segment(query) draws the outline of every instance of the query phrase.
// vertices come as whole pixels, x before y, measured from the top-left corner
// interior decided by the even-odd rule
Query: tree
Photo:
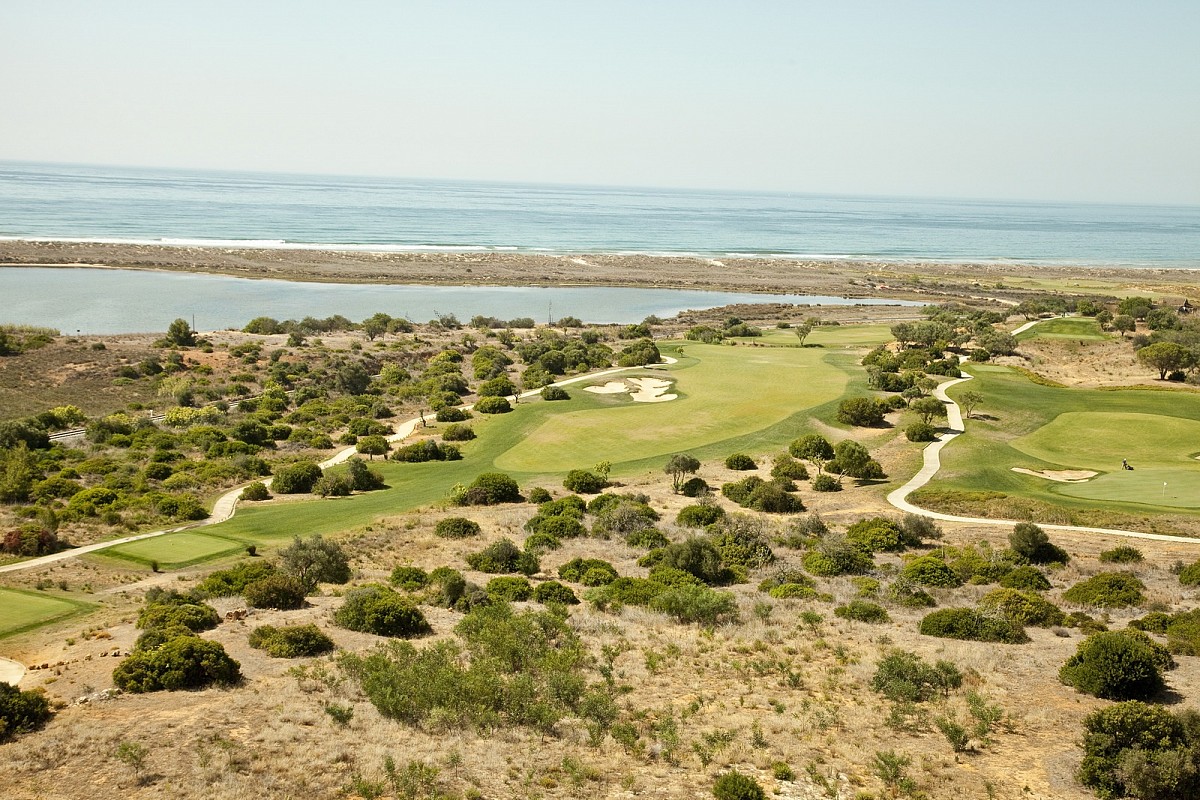
[[[1066,563],[1070,560],[1068,554],[1061,548],[1050,542],[1047,534],[1038,525],[1027,522],[1016,523],[1009,537],[1010,547],[1019,555],[1034,564],[1061,563]]]
[[[1186,348],[1174,342],[1159,342],[1140,348],[1136,353],[1137,360],[1145,366],[1158,370],[1160,380],[1164,380],[1169,372],[1180,371],[1187,369],[1194,365],[1193,354]]]
[[[931,396],[917,398],[908,407],[920,417],[922,422],[930,425],[935,418],[945,418],[947,415],[947,410],[945,404],[940,400]]]
[[[963,392],[958,398],[958,402],[966,418],[971,418],[974,409],[984,400],[982,395],[977,392],[968,390]]]
[[[855,397],[842,400],[838,407],[837,414],[838,421],[847,424],[862,427],[875,427],[883,424],[886,406],[876,399],[867,397]]]
[[[1075,654],[1070,657],[1060,670],[1059,677],[1062,682],[1088,694],[1105,699],[1118,700],[1144,700],[1160,691],[1164,685],[1161,673],[1161,656],[1155,652],[1148,638],[1143,633],[1140,637],[1126,631],[1104,631],[1093,635],[1080,643]]]
[[[313,588],[319,583],[332,583],[343,584],[349,581],[351,576],[348,556],[337,543],[323,539],[319,534],[307,539],[295,537],[292,544],[280,552],[281,567],[297,577],[306,587]]]
[[[170,346],[185,347],[190,347],[196,345],[196,335],[187,322],[187,321],[181,318],[176,318],[169,326],[166,333],[165,340]]]
[[[827,462],[834,458],[834,451],[832,445],[823,437],[817,434],[809,434],[794,440],[789,446],[789,452],[792,456],[809,462],[820,475],[823,471],[824,467]]]
[[[368,436],[360,437],[356,443],[356,451],[360,453],[368,455],[372,460],[375,455],[386,455],[389,449],[389,445],[385,437],[378,435],[370,435]]]
[[[843,440],[834,447],[834,460],[838,474],[859,479],[868,479],[884,477],[881,466],[870,455],[869,451],[861,444],[852,440]],[[829,464],[828,466],[833,472],[833,464]]]
[[[28,499],[35,479],[39,477],[36,457],[23,441],[10,449],[0,450],[0,502],[9,503],[22,502]]]
[[[673,483],[673,491],[678,494],[681,490],[685,475],[696,473],[700,467],[700,461],[690,454],[675,454],[668,461],[664,468],[664,472],[672,477]]]
[[[1200,758],[1200,732],[1196,712],[1188,709],[1175,714],[1164,708],[1137,701],[1127,701],[1096,710],[1084,719],[1083,756],[1077,775],[1080,782],[1103,797],[1133,797],[1148,800],[1170,800],[1200,795],[1200,772],[1195,766]]]
[[[1112,325],[1113,329],[1119,331],[1124,339],[1126,332],[1136,331],[1136,322],[1131,315],[1121,314],[1112,319]]]
[[[807,338],[819,323],[818,319],[814,317],[810,317],[805,320],[803,324],[796,326],[793,331],[798,339],[800,346],[803,347]]]
[[[370,383],[370,374],[362,365],[356,362],[351,362],[343,365],[336,373],[335,382],[338,389],[346,394],[359,395],[366,393]]]

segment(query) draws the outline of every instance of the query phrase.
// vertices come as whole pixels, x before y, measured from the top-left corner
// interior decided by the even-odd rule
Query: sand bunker
[[[1067,482],[1071,483],[1084,482],[1097,475],[1097,472],[1086,470],[1071,470],[1049,471],[1050,470],[1037,471],[1013,466],[1012,471],[1058,482]]]
[[[26,669],[24,665],[12,660],[0,657],[0,681],[15,686],[19,683],[26,673]]]
[[[600,394],[610,394],[629,393],[632,400],[636,402],[664,402],[676,399],[679,395],[665,391],[673,385],[671,381],[655,378],[640,377],[627,379],[620,381],[610,381],[602,385],[585,387],[585,391]]]

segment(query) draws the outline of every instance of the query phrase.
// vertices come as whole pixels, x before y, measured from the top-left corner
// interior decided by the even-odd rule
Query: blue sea
[[[0,162],[0,254],[4,239],[33,239],[322,248],[385,251],[504,251],[562,253],[628,253],[858,259],[902,262],[922,260],[1181,268],[1200,268],[1200,207],[1021,202],[496,183],[175,170]]]

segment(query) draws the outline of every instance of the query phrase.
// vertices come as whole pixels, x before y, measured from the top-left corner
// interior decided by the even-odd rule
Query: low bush
[[[271,488],[278,494],[301,494],[311,492],[313,488],[322,475],[320,467],[315,462],[298,462],[291,465],[279,468],[274,471]]]
[[[518,485],[511,477],[504,473],[495,472],[483,473],[476,477],[472,483],[463,489],[461,495],[456,494],[453,499],[459,505],[491,505],[520,502],[521,498]]]
[[[266,485],[261,481],[256,481],[246,486],[240,495],[240,499],[251,501],[263,501],[271,499],[271,495]]]
[[[836,492],[842,490],[842,484],[832,475],[822,473],[814,477],[811,482],[812,489],[817,492]]]
[[[605,488],[607,481],[599,475],[587,470],[577,469],[568,472],[563,482],[563,486],[569,491],[581,494],[597,494]]]
[[[954,588],[962,585],[962,581],[950,566],[944,560],[932,555],[925,555],[910,560],[901,570],[900,575],[905,578],[921,586]]]
[[[1070,559],[1066,551],[1050,542],[1048,537],[1042,528],[1032,523],[1022,522],[1016,524],[1009,537],[1010,547],[1018,554],[1033,564],[1067,564]]]
[[[306,586],[296,577],[286,573],[276,572],[247,585],[243,593],[247,605],[254,608],[266,608],[284,610],[298,609],[304,606],[306,598]]]
[[[248,585],[271,575],[276,572],[276,567],[269,562],[261,560],[250,560],[237,564],[229,569],[214,571],[196,585],[197,591],[209,597],[233,596],[242,594]]]
[[[834,614],[841,618],[869,623],[883,623],[891,621],[888,613],[883,607],[871,602],[856,599],[845,605],[839,606],[834,609]]]
[[[1044,591],[1051,588],[1051,584],[1044,574],[1036,567],[1029,565],[1025,565],[1014,568],[1002,577],[999,582],[1001,587],[1022,590]]]
[[[537,505],[552,501],[552,496],[550,492],[543,487],[535,487],[528,491],[528,502]]]
[[[248,642],[251,647],[263,650],[271,657],[283,658],[311,657],[333,651],[336,647],[333,641],[314,624],[307,625],[276,627],[268,625],[259,626],[251,632]]]
[[[704,479],[699,477],[693,477],[683,482],[680,488],[680,492],[683,496],[691,498],[699,497],[709,493],[710,487]]]
[[[719,552],[722,564],[725,568],[748,572],[767,566],[775,561],[775,555],[769,544],[763,522],[758,518],[739,513],[726,516],[708,528],[713,543]]]
[[[665,547],[670,544],[670,540],[660,531],[654,528],[646,528],[639,531],[635,531],[629,534],[625,538],[626,544],[632,547],[636,547],[648,549],[653,549]]]
[[[540,565],[536,556],[519,548],[513,541],[507,538],[503,538],[489,545],[481,551],[467,555],[465,560],[473,569],[490,574],[503,574],[520,573],[526,575],[531,575],[539,571]]]
[[[769,513],[798,513],[806,510],[803,502],[797,497],[789,493],[776,479],[758,486],[752,490],[744,506],[754,510]]]
[[[540,393],[543,400],[550,401],[563,401],[571,399],[567,390],[559,386],[548,385],[543,387]]]
[[[470,441],[476,438],[476,434],[471,426],[462,424],[455,423],[449,425],[441,431],[441,437],[443,441],[452,442],[461,442]]]
[[[988,616],[970,608],[948,608],[931,612],[922,619],[919,628],[920,634],[942,638],[1013,644],[1027,643],[1029,639],[1022,627],[1002,618]]]
[[[718,777],[714,783],[712,792],[717,800],[765,800],[766,794],[761,785],[755,779],[732,770]]]
[[[721,494],[738,505],[744,506],[748,504],[751,494],[756,488],[766,483],[761,477],[751,475],[738,481],[723,484],[721,488]]]
[[[1127,545],[1121,545],[1114,548],[1103,551],[1099,554],[1099,560],[1103,563],[1118,563],[1122,564],[1131,563],[1139,563],[1143,561],[1144,557],[1141,551],[1135,547]]]
[[[775,457],[770,475],[774,479],[809,480],[809,474],[805,465],[788,454],[784,453]]]
[[[507,413],[512,411],[512,407],[507,398],[495,396],[486,396],[481,398],[474,404],[474,410],[482,414],[500,414]]]
[[[401,565],[394,568],[388,581],[402,591],[413,592],[426,588],[429,584],[429,575],[421,568],[405,565]]]
[[[1198,560],[1180,570],[1178,576],[1180,584],[1186,586],[1195,586],[1200,585],[1200,560]]]
[[[468,538],[480,535],[481,527],[477,522],[463,517],[450,517],[440,520],[435,526],[434,532],[437,537],[452,539],[459,539]]]
[[[818,599],[820,595],[814,587],[798,583],[787,582],[779,584],[770,588],[767,592],[769,596],[775,599],[801,599],[805,600]]]
[[[937,429],[932,425],[925,422],[918,421],[912,423],[905,428],[905,437],[911,442],[915,442],[922,443],[937,441]]]
[[[748,455],[741,453],[735,453],[726,457],[724,464],[727,469],[740,471],[757,469],[757,463]]]
[[[199,632],[215,628],[219,623],[220,619],[215,609],[204,603],[185,599],[173,599],[165,601],[148,601],[139,614],[136,627],[147,630],[179,626],[193,632]]]
[[[396,448],[390,456],[392,460],[405,463],[422,463],[438,461],[453,461],[462,460],[461,452],[455,445],[439,443],[433,439],[425,439],[414,443]]]
[[[621,577],[606,585],[592,589],[587,593],[586,598],[596,609],[603,611],[619,611],[624,605],[648,606],[653,599],[668,588],[657,581],[647,578]]]
[[[32,732],[40,728],[51,716],[50,704],[44,692],[39,690],[21,691],[17,687],[0,681],[0,744],[15,734]]]
[[[576,558],[564,564],[559,568],[558,572],[561,579],[582,584],[586,586],[599,586],[608,584],[619,577],[617,570],[609,562],[598,559]]]
[[[489,596],[496,599],[512,602],[516,602],[529,600],[533,593],[533,588],[527,579],[522,577],[498,577],[490,580],[485,588]]]
[[[1060,680],[1082,692],[1105,699],[1118,700],[1146,699],[1158,693],[1164,686],[1160,655],[1156,653],[1144,633],[1125,631],[1108,631],[1094,634],[1079,644],[1076,653],[1070,657],[1060,670]]]
[[[1063,599],[1070,603],[1101,608],[1123,608],[1141,605],[1144,601],[1143,590],[1146,586],[1136,576],[1128,572],[1104,572],[1095,575],[1072,586],[1063,593]]]
[[[683,624],[696,623],[709,626],[737,621],[738,612],[736,599],[732,593],[713,590],[706,587],[688,586],[667,589],[650,600],[649,607],[653,610],[667,614]]]
[[[537,585],[533,590],[532,599],[536,602],[543,604],[552,604],[573,605],[578,604],[579,600],[572,589],[556,581],[547,581]]]
[[[578,517],[571,515],[547,515],[540,512],[525,523],[525,529],[532,533],[539,533],[549,535],[559,539],[568,539],[586,536],[588,532]]]
[[[1126,701],[1096,710],[1085,718],[1082,746],[1084,755],[1076,776],[1082,784],[1105,798],[1133,797],[1148,800],[1167,800],[1200,797],[1200,772],[1188,766],[1200,762],[1200,732],[1195,723],[1195,712],[1187,709],[1174,713],[1167,709],[1137,701]]]
[[[347,591],[342,604],[333,615],[335,623],[350,630],[392,637],[408,637],[420,635],[430,632],[431,628],[421,612],[408,599],[391,589],[377,584],[370,584]]]
[[[802,561],[804,568],[814,575],[828,577],[865,574],[874,567],[874,562],[870,555],[866,553],[842,536],[830,534],[821,538],[810,551],[803,556]]]
[[[452,423],[461,422],[471,418],[471,413],[465,409],[453,406],[446,406],[437,410],[435,418],[437,422],[448,423]]]
[[[1035,592],[1018,590],[1009,588],[1000,588],[987,593],[980,601],[980,610],[986,613],[994,613],[1017,625],[1029,625],[1037,627],[1049,627],[1063,625],[1065,621],[1065,615],[1058,607]]]
[[[924,702],[938,696],[947,696],[952,689],[960,688],[963,681],[962,673],[953,662],[942,660],[930,665],[915,653],[901,650],[893,650],[881,659],[870,682],[871,689],[896,702]]]
[[[714,504],[701,503],[685,506],[680,509],[675,521],[677,525],[685,527],[703,528],[716,522],[725,516],[725,510],[721,507]]]
[[[562,547],[562,540],[550,533],[538,532],[526,537],[524,544],[524,549],[528,552],[540,557],[541,555],[558,549]]]
[[[909,546],[903,531],[897,523],[882,517],[876,517],[857,521],[848,528],[845,535],[848,540],[868,552],[899,552]]]
[[[709,585],[720,584],[728,581],[729,576],[722,563],[721,552],[710,539],[699,537],[692,537],[679,542],[673,543],[662,549],[658,563],[690,573],[701,581]]]
[[[228,656],[222,645],[188,634],[172,637],[152,647],[136,649],[117,666],[112,675],[114,685],[125,692],[140,693],[164,690],[171,691],[202,688],[211,685],[231,685],[241,681],[240,664]]]
[[[890,583],[886,591],[886,598],[891,602],[897,605],[908,608],[925,608],[937,606],[935,599],[912,580],[902,577],[898,577]]]

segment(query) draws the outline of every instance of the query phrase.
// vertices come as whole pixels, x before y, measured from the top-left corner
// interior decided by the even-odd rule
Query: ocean
[[[1004,262],[1132,267],[1200,268],[1200,207],[1019,202],[523,184],[129,168],[97,166],[0,162],[0,253],[5,238],[391,251],[504,251],[562,253],[628,253],[855,259],[895,261]]]

